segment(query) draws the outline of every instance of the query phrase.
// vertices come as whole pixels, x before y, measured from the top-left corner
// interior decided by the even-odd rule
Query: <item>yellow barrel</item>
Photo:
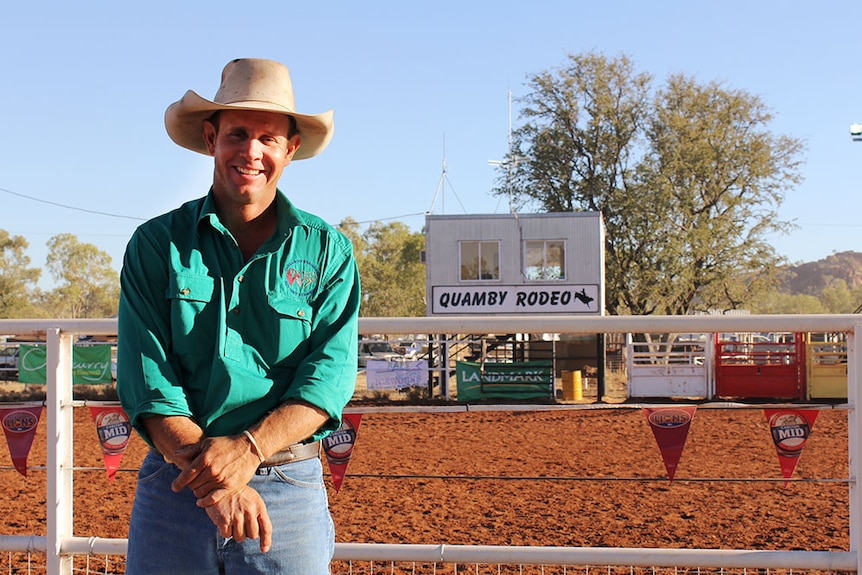
[[[563,399],[569,401],[576,401],[582,399],[582,375],[580,370],[576,371],[562,371],[561,375]]]

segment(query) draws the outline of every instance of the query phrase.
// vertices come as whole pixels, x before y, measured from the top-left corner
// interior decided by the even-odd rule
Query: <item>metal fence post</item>
[[[49,328],[47,332],[46,369],[48,433],[47,456],[47,569],[48,575],[72,575],[72,556],[62,554],[62,540],[73,536],[73,432],[72,355],[73,335],[62,331],[58,328]]]

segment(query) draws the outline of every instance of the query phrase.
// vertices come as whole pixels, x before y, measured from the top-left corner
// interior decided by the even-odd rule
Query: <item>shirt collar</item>
[[[306,219],[303,213],[295,207],[281,190],[277,188],[276,193],[277,215],[278,219],[276,231],[273,237],[285,239],[290,236],[292,229],[298,226],[307,227]],[[205,222],[221,233],[228,233],[227,229],[221,222],[216,210],[212,189],[211,187],[201,206],[198,218],[198,229]]]

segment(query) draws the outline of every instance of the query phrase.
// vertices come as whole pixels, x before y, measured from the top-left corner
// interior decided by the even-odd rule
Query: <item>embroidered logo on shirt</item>
[[[294,260],[287,264],[285,275],[289,291],[295,295],[300,296],[306,296],[312,294],[316,289],[319,278],[319,270],[310,262],[306,260]]]

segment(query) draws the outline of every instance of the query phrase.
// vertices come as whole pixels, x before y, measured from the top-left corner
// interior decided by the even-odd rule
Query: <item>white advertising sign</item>
[[[432,314],[539,314],[572,313],[599,314],[598,285],[575,285],[561,286],[544,285],[530,286],[526,285],[512,286],[432,286]]]
[[[368,360],[366,368],[366,377],[367,389],[371,390],[394,389],[402,389],[408,387],[427,385],[428,377],[428,362],[424,360],[403,361]]]

